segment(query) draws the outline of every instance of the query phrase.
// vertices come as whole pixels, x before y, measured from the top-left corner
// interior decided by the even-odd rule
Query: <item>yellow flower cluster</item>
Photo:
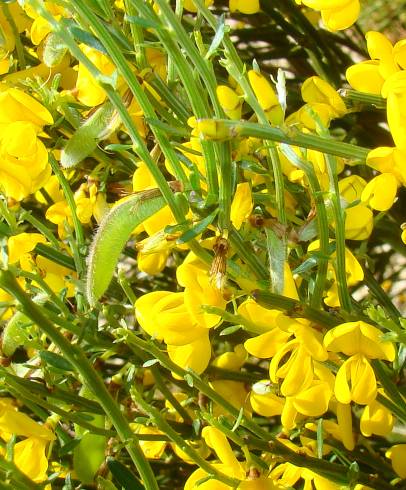
[[[371,31],[366,34],[367,46],[371,60],[364,61],[348,68],[346,75],[348,81],[353,88],[359,91],[382,96],[386,101],[387,121],[395,146],[391,147],[386,146],[373,149],[367,157],[367,164],[380,173],[365,186],[360,199],[368,204],[373,209],[384,211],[389,210],[394,203],[399,186],[406,186],[406,167],[404,163],[406,155],[406,39],[400,40],[393,46],[389,39],[379,32]],[[406,237],[403,233],[402,238],[406,242]]]
[[[218,7],[213,0],[197,3],[185,0],[172,12],[170,2],[116,2],[13,2],[0,10],[0,129],[0,230],[1,282],[4,269],[16,276],[19,289],[3,283],[0,293],[0,318],[4,323],[0,377],[5,396],[17,396],[17,389],[7,387],[7,375],[37,389],[20,402],[0,397],[0,454],[35,482],[52,482],[47,460],[70,467],[68,476],[61,471],[51,477],[72,485],[115,488],[123,474],[140,483],[120,460],[124,444],[133,460],[148,466],[142,458],[165,461],[163,472],[181,460],[176,486],[188,490],[287,490],[341,490],[343,480],[356,490],[378,489],[381,480],[367,476],[387,458],[383,474],[405,479],[406,446],[395,431],[406,415],[404,395],[396,390],[402,382],[404,323],[374,277],[372,267],[376,231],[397,199],[398,189],[406,184],[406,39],[394,44],[377,31],[366,35],[370,59],[347,68],[347,79],[353,90],[386,99],[387,124],[395,145],[369,150],[350,144],[352,107],[328,80],[315,55],[302,74],[285,78],[280,70],[276,82],[259,63],[237,60],[223,15],[215,33],[207,34]],[[296,0],[297,15],[312,8],[329,31],[344,30],[356,22],[361,8],[359,0]],[[113,281],[93,299],[87,287],[97,268],[101,275],[113,255],[121,263]],[[237,18],[262,13],[259,0],[229,0],[228,9]],[[118,216],[121,205],[136,202],[109,237],[104,235],[108,220]],[[62,414],[57,431],[34,420],[33,413],[45,421],[44,412]],[[369,285],[375,299],[356,300],[354,289]],[[97,238],[105,238],[105,261],[97,263]],[[359,457],[361,470],[352,477],[350,461]],[[309,75],[308,66],[319,67],[318,75]],[[136,400],[139,386],[146,406]],[[275,8],[282,23],[291,22]],[[73,355],[62,357],[67,344]]]

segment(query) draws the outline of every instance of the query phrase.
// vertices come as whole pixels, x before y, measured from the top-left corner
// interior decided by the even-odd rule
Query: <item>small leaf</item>
[[[121,122],[112,104],[108,102],[96,110],[86,121],[83,125],[78,128],[61,152],[61,163],[64,168],[70,168],[78,164],[93,152],[97,147],[98,142],[108,137],[118,127]]]
[[[110,144],[104,147],[105,152],[106,151],[111,151],[115,152],[126,151],[132,149],[133,145],[129,144]]]
[[[177,241],[178,244],[182,244],[187,242],[195,238],[206,230],[209,225],[213,222],[218,213],[219,209],[217,208],[205,218],[199,222],[180,236]]]
[[[160,24],[156,22],[136,16],[133,16],[125,14],[124,19],[126,21],[140,26],[146,29],[151,28],[158,30],[162,28]]]
[[[153,191],[149,190],[129,197],[112,208],[104,217],[96,234],[91,247],[88,259],[88,271],[86,289],[88,301],[92,305],[101,297],[106,290],[111,280],[121,252],[134,229],[141,223],[161,209],[165,204],[164,198],[160,195],[156,195],[157,190]]]
[[[77,476],[81,483],[87,485],[92,484],[95,476],[105,458],[105,453],[107,441],[106,437],[89,433],[85,433],[80,442],[73,450],[73,467]],[[95,417],[95,424],[97,427],[104,428],[104,421],[105,417],[99,415]]]
[[[78,27],[76,23],[72,19],[62,18],[60,22],[62,24],[67,28],[77,41],[97,50],[103,54],[108,55],[107,51],[101,42],[93,35],[88,31],[86,31]]]
[[[3,331],[2,340],[2,351],[6,356],[11,357],[18,348],[29,345],[30,341],[30,337],[27,331],[27,326],[31,326],[33,323],[28,317],[21,312],[17,311],[9,321]]]
[[[265,230],[267,241],[266,239],[270,268],[270,273],[272,288],[272,292],[278,294],[283,294],[284,286],[284,268],[286,257],[286,245],[284,240],[279,238],[275,232],[270,228],[266,228]]]
[[[71,363],[60,355],[52,352],[43,350],[39,352],[42,361],[51,366],[58,369],[66,371],[75,371]]]
[[[184,374],[184,378],[188,385],[189,385],[192,389],[194,385],[194,381],[193,378],[190,374],[186,374],[185,376]]]
[[[146,361],[145,361],[142,366],[142,367],[147,368],[156,364],[160,362],[159,361],[158,359],[151,359]]]
[[[107,465],[115,480],[122,489],[127,490],[145,490],[145,488],[142,484],[129,469],[120,462],[108,456],[107,461]]]
[[[244,327],[241,325],[233,325],[223,329],[220,334],[220,336],[225,336],[230,335],[236,332],[242,328]]]
[[[43,56],[43,60],[45,65],[51,68],[60,64],[60,63],[67,52],[67,47],[61,39],[56,33],[50,33],[46,39],[44,47]]]
[[[79,438],[75,438],[70,441],[59,448],[58,453],[59,457],[62,457],[67,455],[72,452],[75,447],[80,443],[81,439]]]
[[[229,26],[225,24],[225,16],[226,15],[222,14],[219,19],[215,35],[212,40],[211,44],[205,56],[205,59],[208,60],[215,54],[223,39],[225,33],[229,32],[230,28]]]

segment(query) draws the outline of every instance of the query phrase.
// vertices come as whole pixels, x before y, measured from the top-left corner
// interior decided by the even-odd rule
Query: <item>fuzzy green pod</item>
[[[144,221],[164,207],[165,201],[158,190],[154,189],[138,193],[127,198],[115,206],[105,215],[95,236],[91,246],[88,258],[88,270],[86,288],[86,292],[88,301],[92,306],[101,297],[108,287],[119,259],[120,254],[134,229]]]

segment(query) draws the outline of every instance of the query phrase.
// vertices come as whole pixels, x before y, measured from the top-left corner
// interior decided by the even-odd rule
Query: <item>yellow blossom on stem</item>
[[[44,145],[37,137],[34,125],[30,122],[17,121],[7,125],[2,129],[0,143],[0,187],[6,196],[19,201],[31,194],[35,192],[44,185],[51,175],[51,169],[48,163],[48,153]],[[20,143],[24,140],[24,144]]]
[[[405,463],[406,457],[406,444],[398,444],[393,446],[385,453],[386,457],[390,459],[394,470],[399,476],[400,478],[405,479],[406,477],[406,467]]]
[[[230,12],[234,12],[237,11],[246,14],[254,14],[260,11],[260,5],[259,0],[230,0],[229,2],[229,6]]]

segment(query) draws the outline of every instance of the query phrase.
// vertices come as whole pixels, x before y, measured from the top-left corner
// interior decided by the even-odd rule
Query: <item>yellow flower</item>
[[[28,437],[28,438],[15,444],[14,449],[14,462],[19,469],[32,480],[35,482],[42,482],[47,478],[48,462],[46,451],[49,441],[45,439],[41,439],[36,437]]]
[[[324,338],[324,344],[330,352],[341,352],[349,356],[361,354],[370,359],[380,359],[393,361],[395,357],[395,349],[391,341],[381,341],[382,332],[377,328],[362,321],[344,323],[331,329],[327,332]]]
[[[199,338],[205,333],[205,329],[197,325],[191,316],[185,304],[185,294],[182,292],[178,293],[166,291],[157,291],[142,295],[135,303],[136,317],[140,325],[149,335],[172,345],[185,345]]]
[[[347,113],[347,110],[344,101],[334,88],[327,82],[317,76],[314,76],[306,79],[301,88],[301,92],[303,100],[308,103],[318,103],[325,104],[331,108],[335,117],[339,117]]]
[[[201,374],[207,367],[210,361],[211,355],[211,345],[209,337],[208,330],[204,330],[200,337],[184,345],[168,345],[167,348],[169,358],[176,364],[186,370],[191,369],[198,374]]]
[[[11,399],[0,399],[0,437],[5,441],[9,440],[12,434],[27,438],[14,445],[14,461],[18,468],[35,482],[40,482],[46,479],[48,464],[46,454],[46,449],[49,442],[55,439],[53,432],[45,426],[38,423],[25,414],[17,411]]]
[[[379,61],[375,60],[367,60],[351,66],[346,70],[346,79],[353,89],[363,92],[378,95],[380,95],[385,80],[380,73],[379,68]]]
[[[406,185],[406,167],[404,164],[406,157],[406,152],[403,151],[397,148],[389,147],[377,147],[369,152],[366,161],[367,165],[383,173],[390,173],[395,176],[399,184]]]
[[[0,135],[2,134],[4,129],[7,128],[9,123],[21,121],[32,123],[36,132],[37,133],[41,132],[44,125],[53,124],[53,119],[48,110],[32,97],[19,89],[13,88],[8,88],[7,90],[0,92]]]
[[[104,90],[93,77],[87,69],[82,63],[79,63],[78,76],[76,83],[77,97],[80,102],[88,106],[96,106],[104,102],[106,95]],[[83,52],[102,73],[104,75],[108,76],[112,75],[115,70],[115,66],[108,57],[94,48],[84,45],[79,46]]]
[[[51,169],[48,163],[48,153],[44,145],[37,137],[34,125],[30,122],[17,121],[6,125],[2,130],[0,144],[0,156],[1,160],[0,167],[0,186],[5,195],[19,201],[41,188],[49,178],[51,173]]]
[[[227,302],[223,297],[222,292],[211,282],[208,271],[205,265],[198,260],[194,261],[194,254],[190,253],[183,262],[177,269],[177,279],[179,284],[185,288],[185,304],[189,313],[193,319],[200,327],[211,328],[215,326],[221,321],[221,317],[217,314],[204,311],[203,306],[213,306],[221,309],[225,308]]]
[[[184,9],[190,12],[195,13],[197,12],[197,10],[196,6],[193,1],[194,0],[183,0],[183,5]],[[212,5],[214,1],[215,0],[205,0],[205,6],[208,7]]]
[[[350,356],[341,366],[336,376],[335,389],[335,395],[338,401],[346,405],[352,400],[359,404],[368,405],[375,400],[377,390],[375,373],[367,359],[381,359],[393,361],[395,357],[395,350],[393,344],[388,341],[380,341],[381,331],[375,327],[362,321],[341,324],[327,332],[324,339],[324,344],[330,352],[341,352]]]
[[[253,207],[253,203],[250,185],[247,181],[243,183],[237,184],[236,192],[235,192],[231,206],[230,217],[232,223],[238,231],[241,227],[243,222],[247,220],[252,211]]]
[[[391,208],[395,200],[397,192],[398,183],[396,177],[391,173],[382,173],[371,180],[364,189],[361,195],[362,202],[366,203],[373,209],[380,211],[386,211]]]
[[[220,104],[227,116],[231,119],[241,119],[242,104],[243,100],[234,90],[229,87],[224,85],[219,85],[216,89],[217,96],[219,100]]]
[[[405,463],[406,457],[406,444],[398,444],[393,446],[385,453],[386,457],[390,459],[394,470],[400,478],[405,479],[406,477],[406,467]]]
[[[285,399],[276,395],[272,390],[271,383],[267,380],[262,380],[262,381],[255,383],[252,388],[250,395],[250,401],[253,411],[265,417],[272,417],[281,414],[285,403]]]
[[[369,437],[374,434],[384,437],[388,436],[391,432],[393,427],[394,421],[392,414],[388,409],[375,400],[366,406],[365,407],[361,416],[360,425],[361,432],[364,436]],[[377,390],[382,394],[383,394],[383,390]]]
[[[38,233],[20,233],[20,234],[12,236],[8,239],[8,255],[9,263],[13,264],[19,261],[21,256],[34,250],[35,246],[39,243],[46,243],[44,236]]]
[[[382,95],[387,97],[387,118],[390,131],[396,146],[404,151],[406,150],[406,86],[406,71],[402,70],[391,76],[385,83],[382,90]]]
[[[335,388],[334,392],[338,401],[344,404],[348,404],[352,401],[359,404],[366,405],[370,404],[375,400],[377,392],[377,385],[374,371],[367,359],[363,354],[354,354],[342,364],[336,376]]]
[[[234,12],[237,11],[246,14],[254,14],[260,11],[260,7],[259,0],[230,0],[229,2],[229,6],[230,12]]]
[[[239,371],[245,362],[247,358],[247,352],[242,344],[235,345],[234,352],[226,352],[220,355],[213,360],[212,365],[220,368],[229,370],[234,371]]]
[[[265,112],[269,121],[276,125],[281,124],[283,119],[283,111],[276,94],[272,86],[265,76],[254,70],[249,70],[248,75],[249,81],[257,99],[261,107]]]
[[[327,29],[333,31],[342,30],[348,28],[357,20],[360,10],[359,0],[300,0],[305,5],[321,12],[322,19]]]

